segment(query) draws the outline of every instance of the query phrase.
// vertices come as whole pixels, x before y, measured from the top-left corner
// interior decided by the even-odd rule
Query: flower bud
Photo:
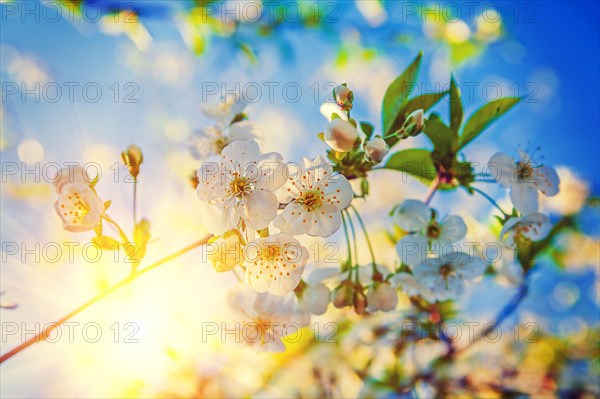
[[[424,113],[422,108],[413,112],[408,116],[403,125],[401,129],[401,138],[413,137],[421,133],[423,129],[424,123]]]
[[[369,140],[365,145],[365,152],[368,159],[374,163],[378,163],[382,161],[385,156],[389,153],[389,147],[386,143],[381,136],[376,136]]]
[[[54,179],[54,186],[57,193],[60,194],[62,190],[65,185],[71,183],[82,183],[88,185],[92,182],[88,175],[86,171],[80,166],[72,166],[70,167],[61,169],[57,174]]]
[[[360,315],[365,314],[368,302],[367,299],[361,288],[361,290],[356,290],[354,294],[353,300],[353,304],[355,312]]]
[[[337,118],[328,123],[324,133],[324,140],[333,149],[340,152],[347,152],[352,149],[358,136],[358,131],[352,124],[342,119]]]
[[[332,301],[333,305],[337,308],[341,308],[346,307],[351,305],[353,301],[354,289],[353,284],[349,280],[345,280],[341,285],[335,288],[332,294]]]
[[[302,293],[301,302],[302,307],[307,311],[313,314],[318,315],[325,313],[328,307],[330,299],[330,290],[322,282],[314,286],[307,286]]]
[[[353,92],[348,88],[346,84],[343,84],[336,87],[333,91],[333,95],[335,100],[337,104],[342,110],[347,111],[351,110],[353,105]]]
[[[243,260],[243,252],[239,237],[234,231],[228,231],[220,237],[210,241],[207,246],[208,260],[216,272],[226,272],[232,270],[237,265],[241,264]]]
[[[397,290],[387,282],[383,282],[381,283],[377,283],[367,292],[368,310],[373,312],[378,310],[385,311],[390,311],[395,309],[398,302]]]
[[[136,145],[132,143],[126,150],[122,152],[122,159],[124,163],[128,168],[130,175],[135,178],[139,175],[139,168],[143,161],[143,155],[141,149]]]

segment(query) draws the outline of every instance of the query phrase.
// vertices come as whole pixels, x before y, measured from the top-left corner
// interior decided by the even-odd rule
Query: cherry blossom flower
[[[379,311],[380,310],[385,312],[394,310],[396,307],[398,302],[398,298],[396,290],[389,282],[375,282],[373,286],[369,288],[366,295],[367,297],[367,310],[371,312]]]
[[[510,247],[514,247],[518,238],[523,237],[532,241],[538,241],[546,237],[550,231],[552,227],[548,216],[540,213],[536,213],[520,217],[511,217],[504,225],[499,236],[502,240],[506,236],[505,242]]]
[[[349,122],[339,118],[336,118],[327,124],[324,134],[324,140],[333,149],[340,152],[348,152],[353,148],[354,144],[358,137],[358,130]]]
[[[466,225],[461,217],[453,215],[449,215],[438,222],[434,211],[421,201],[415,200],[406,200],[397,208],[394,214],[395,219],[398,226],[410,233],[397,242],[396,249],[403,263],[414,265],[425,261],[428,249],[438,253],[443,250],[446,250],[449,245],[464,238],[466,234]]]
[[[337,104],[342,110],[347,111],[351,110],[353,105],[353,98],[354,100],[353,92],[348,88],[346,84],[343,84],[336,87],[333,91],[333,95],[335,100]]]
[[[248,102],[240,95],[236,93],[228,93],[222,97],[221,101],[216,103],[208,103],[203,105],[202,110],[204,114],[209,118],[223,122],[224,124],[228,124],[238,115],[242,113],[248,104]]]
[[[319,156],[313,160],[304,157],[303,165],[294,165],[296,170],[289,173],[289,177],[278,193],[280,202],[288,203],[284,210],[274,221],[274,225],[282,231],[294,235],[305,233],[309,235],[326,237],[338,230],[341,224],[341,211],[348,207],[353,198],[352,188],[346,177],[338,174],[334,175],[332,166]]]
[[[60,194],[63,188],[66,184],[73,183],[80,183],[88,185],[90,184],[92,180],[89,177],[85,169],[77,165],[71,166],[73,167],[64,168],[59,171],[54,179],[54,186],[57,193]]]
[[[295,289],[299,283],[309,256],[309,251],[293,237],[284,232],[252,241],[245,247],[244,266],[246,270],[246,281],[251,288],[258,292],[269,292],[276,295],[283,295]]]
[[[298,308],[297,301],[294,295],[290,294],[284,297],[276,296],[266,293],[259,293],[245,289],[231,290],[228,296],[228,302],[241,323],[240,330],[241,338],[249,345],[264,351],[281,352],[285,350],[284,341],[286,336],[291,335],[290,341],[295,340],[300,329],[308,325],[310,321],[310,315]]]
[[[465,289],[465,281],[469,281],[483,274],[487,266],[487,262],[479,257],[466,254],[462,252],[452,252],[441,256],[427,259],[413,269],[413,274],[418,283],[430,289],[433,295],[432,299],[439,301],[451,299],[456,299],[464,293]]]
[[[557,194],[559,190],[559,178],[555,169],[549,166],[538,164],[526,151],[520,151],[520,158],[518,161],[506,154],[502,153],[497,153],[493,155],[489,162],[489,167],[496,170],[491,172],[494,179],[504,187],[510,188],[510,197],[515,208],[522,214],[529,214],[536,213],[539,208],[539,196],[538,191],[547,196],[552,196]]]
[[[190,140],[190,148],[192,156],[196,159],[202,160],[213,155],[220,155],[223,149],[228,145],[238,140],[251,140],[256,138],[255,130],[255,126],[252,122],[246,121],[240,121],[226,127],[222,122],[218,122],[213,125],[207,127],[194,135]]]
[[[60,195],[54,205],[57,214],[61,217],[64,229],[73,232],[82,232],[92,230],[100,223],[101,217],[105,210],[104,204],[94,190],[84,183],[77,182],[67,184],[62,186]]]
[[[197,195],[202,200],[201,213],[205,226],[210,232],[216,235],[235,228],[242,219],[249,228],[257,230],[266,228],[271,220],[275,218],[279,204],[274,191],[281,187],[285,179],[283,173],[282,155],[275,153],[269,153],[261,155],[258,145],[255,141],[236,141],[223,149],[220,163],[212,162],[205,162],[197,172],[199,183],[197,187]]]
[[[319,315],[325,313],[330,302],[331,290],[322,282],[325,280],[335,275],[339,274],[339,268],[320,268],[315,270],[306,277],[305,281],[306,285],[300,297],[300,306],[305,310],[312,314]]]
[[[421,296],[425,299],[430,302],[434,302],[434,294],[432,290],[426,286],[419,283],[415,277],[411,274],[406,272],[398,273],[391,277],[389,281],[395,286],[399,287],[401,291],[410,297],[417,296]]]

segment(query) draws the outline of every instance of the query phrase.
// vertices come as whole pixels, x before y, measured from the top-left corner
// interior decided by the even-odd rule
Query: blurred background
[[[200,164],[190,155],[188,143],[195,131],[211,123],[201,112],[202,104],[218,101],[223,91],[242,91],[251,102],[246,113],[258,124],[262,151],[279,151],[290,162],[324,153],[327,146],[315,137],[328,120],[319,111],[336,84],[347,83],[355,94],[354,117],[373,122],[380,133],[381,100],[389,83],[423,50],[423,66],[415,94],[445,89],[453,72],[461,88],[466,115],[485,102],[504,96],[527,97],[464,152],[469,159],[484,164],[496,152],[539,146],[545,162],[558,168],[562,193],[541,205],[554,221],[577,212],[578,227],[560,235],[533,278],[529,297],[506,325],[504,339],[470,354],[459,371],[475,380],[509,385],[516,391],[542,395],[561,387],[588,386],[598,382],[599,260],[599,209],[584,202],[600,194],[599,4],[594,1],[419,2],[367,0],[345,1],[197,1],[1,1],[0,58],[2,89],[0,151],[2,159],[1,226],[2,354],[21,341],[23,334],[58,318],[128,273],[128,265],[112,254],[83,251],[93,234],[65,233],[53,209],[55,196],[50,180],[58,165],[93,163],[101,175],[96,189],[103,200],[112,200],[111,216],[131,228],[131,186],[120,163],[120,151],[133,142],[145,152],[138,193],[140,213],[150,220],[153,240],[146,259],[153,261],[202,237],[205,232],[188,177]],[[375,357],[384,366],[389,360],[366,330],[373,324],[389,322],[390,314],[359,323],[349,314],[331,309],[322,320],[349,320],[357,325],[340,344],[311,345],[310,336],[281,354],[258,353],[216,339],[203,340],[202,322],[227,320],[226,291],[236,283],[233,275],[216,273],[193,251],[74,318],[72,340],[66,327],[57,343],[40,343],[0,366],[2,397],[321,396],[385,396],[355,374],[356,362]],[[372,172],[370,200],[358,205],[375,234],[379,256],[394,265],[395,250],[386,237],[388,210],[406,198],[422,198],[428,187],[390,172]],[[460,305],[462,320],[489,320],[511,295],[511,285],[495,277],[474,285]],[[439,210],[464,215],[474,237],[491,236],[492,210],[486,202],[462,192],[442,193],[432,202]],[[517,322],[536,322],[540,341],[515,349],[509,326]],[[88,323],[97,323],[102,336],[94,343],[82,337]],[[423,362],[437,350],[433,343],[412,356]],[[501,204],[510,204],[505,191],[492,186],[489,190]],[[428,145],[423,137],[403,141],[404,148]],[[436,108],[444,116],[449,102],[445,99]],[[71,260],[66,243],[77,248]]]

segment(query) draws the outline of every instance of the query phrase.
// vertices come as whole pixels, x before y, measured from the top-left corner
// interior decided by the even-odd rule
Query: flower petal
[[[257,230],[267,227],[270,221],[271,221],[276,217],[279,204],[274,193],[260,189],[255,189],[252,193],[245,195],[241,201],[240,212],[246,223],[250,228]]]
[[[552,196],[556,195],[559,191],[559,184],[560,182],[559,177],[555,169],[551,167],[547,166],[543,166],[535,169],[535,183],[538,188],[544,195],[548,196]]]
[[[396,222],[401,229],[411,232],[422,230],[427,226],[431,218],[431,211],[429,207],[421,201],[408,199],[404,201],[397,209],[394,215]]]
[[[460,216],[452,215],[447,215],[443,220],[441,224],[441,232],[440,241],[447,242],[455,242],[459,241],[465,237],[467,230],[466,225],[464,221]]]
[[[428,243],[426,238],[419,234],[409,234],[397,242],[396,246],[396,250],[400,258],[401,262],[413,266],[417,265],[425,261],[427,255]]]
[[[549,233],[552,228],[549,218],[545,214],[539,213],[524,216],[518,226],[523,235],[533,241],[538,241],[544,239]]]
[[[488,169],[491,177],[504,187],[509,187],[516,181],[515,176],[515,159],[506,154],[498,152],[492,156],[488,163]]]
[[[539,205],[538,202],[538,192],[535,186],[531,184],[527,183],[514,183],[511,188],[510,195],[512,202],[514,206],[521,214],[537,213]]]

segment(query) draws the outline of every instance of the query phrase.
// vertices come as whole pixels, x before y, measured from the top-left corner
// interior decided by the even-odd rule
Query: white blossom
[[[245,248],[244,261],[243,265],[246,269],[246,281],[251,288],[258,292],[269,292],[276,295],[283,295],[295,289],[300,281],[309,256],[308,250],[293,237],[287,234],[280,233],[249,242]]]
[[[203,160],[212,155],[220,155],[223,149],[228,145],[238,140],[251,140],[256,138],[255,130],[255,126],[252,122],[246,121],[240,121],[226,127],[222,122],[218,122],[212,125],[206,127],[191,137],[189,144],[192,156],[196,159]]]
[[[298,308],[296,298],[291,294],[284,297],[276,296],[266,293],[258,293],[254,291],[245,289],[237,289],[229,292],[228,301],[230,306],[241,323],[239,330],[242,339],[249,345],[265,351],[280,352],[286,350],[282,340],[287,334],[293,337],[300,333],[300,329],[308,325],[310,321],[310,315]]]
[[[501,239],[505,239],[506,244],[510,247],[514,247],[518,238],[523,237],[533,241],[538,241],[546,237],[550,231],[552,226],[548,217],[549,216],[539,213],[532,214],[520,217],[511,217],[504,225],[501,231],[500,236]]]
[[[282,156],[276,153],[261,154],[258,145],[255,141],[236,141],[223,149],[221,156],[220,163],[212,162],[205,162],[198,171],[198,178],[197,195],[202,200],[201,211],[205,226],[212,234],[221,234],[236,227],[242,219],[248,227],[256,230],[266,228],[271,220],[275,218],[279,204],[274,191],[281,187],[284,182]]]
[[[418,282],[431,290],[433,294],[432,299],[439,301],[451,299],[456,299],[464,293],[465,289],[465,281],[469,281],[483,274],[488,264],[479,257],[460,252],[452,252],[441,256],[427,259],[413,269],[413,275]]]
[[[278,193],[280,201],[287,204],[284,210],[274,221],[274,225],[282,231],[294,235],[305,233],[312,236],[320,236],[325,237],[329,236],[338,230],[341,224],[341,211],[348,207],[353,198],[352,188],[346,177],[340,174],[333,174],[333,167],[319,156],[313,160],[304,158],[302,165],[294,165],[294,169],[289,174],[289,178]]]
[[[538,212],[539,206],[539,196],[538,191],[547,196],[552,196],[557,194],[559,190],[559,178],[555,169],[549,166],[538,164],[526,151],[520,151],[520,158],[518,161],[506,154],[502,153],[497,153],[490,159],[488,167],[489,167],[493,178],[504,187],[510,188],[510,197],[515,208],[522,214],[529,214]]]
[[[447,251],[452,244],[464,238],[466,234],[466,225],[461,217],[453,215],[448,215],[439,222],[429,206],[418,200],[406,200],[397,208],[394,214],[395,220],[398,226],[409,233],[397,242],[396,249],[403,263],[411,265],[415,265],[424,261],[429,250],[439,253]]]
[[[240,95],[236,93],[228,93],[222,97],[221,101],[214,103],[207,103],[203,105],[202,110],[206,116],[212,119],[220,121],[225,124],[229,124],[235,116],[242,113],[248,104],[248,102]]]
[[[73,183],[81,183],[86,185],[90,184],[92,180],[90,179],[85,169],[77,165],[71,166],[73,167],[64,168],[59,171],[55,177],[53,182],[56,192],[60,195],[63,188],[66,184]]]
[[[61,187],[60,195],[54,205],[55,210],[62,220],[64,229],[73,232],[82,232],[92,230],[100,223],[101,217],[105,210],[104,204],[94,190],[84,183],[77,182],[75,183],[68,183]]]

